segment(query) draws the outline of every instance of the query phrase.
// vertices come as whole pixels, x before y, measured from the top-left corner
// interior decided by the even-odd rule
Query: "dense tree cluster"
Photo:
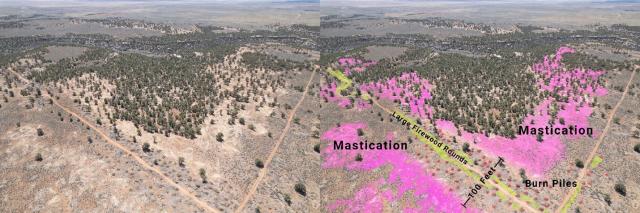
[[[625,69],[628,70],[633,70],[633,63],[629,62],[622,62],[599,58],[592,55],[589,55],[584,53],[578,52],[579,53],[570,54],[563,58],[564,63],[568,64],[567,69],[581,68],[597,70],[612,70],[616,69],[621,70]]]
[[[600,27],[594,30],[560,30],[556,32],[536,32],[541,27],[522,25],[516,30],[506,33],[490,33],[496,30],[485,29],[480,25],[478,27],[469,28],[490,32],[481,36],[474,36],[452,37],[440,40],[437,40],[428,35],[420,34],[389,34],[382,36],[366,35],[336,36],[323,36],[318,39],[319,45],[323,54],[331,54],[337,52],[350,50],[366,46],[375,45],[382,45],[403,46],[417,48],[429,48],[441,51],[450,50],[463,50],[478,53],[491,54],[502,49],[524,49],[547,45],[560,45],[574,43],[585,43],[589,42],[598,43],[617,48],[622,48],[634,50],[640,50],[640,30],[636,27],[624,25],[614,25],[610,27]],[[411,22],[419,20],[392,18],[398,22]],[[434,23],[432,27],[437,27],[442,24],[435,24],[443,20],[433,19]],[[450,20],[454,24],[462,21]]]
[[[628,31],[636,33],[640,33],[640,26],[632,26],[624,24],[615,24],[611,26],[613,29],[622,30]]]
[[[178,29],[175,28],[170,25],[165,24],[153,23],[142,20],[130,19],[126,18],[114,17],[108,17],[110,18],[90,19],[71,19],[75,22],[79,22],[96,23],[104,25],[109,27],[130,28],[142,28],[159,31],[165,33],[178,33]]]
[[[25,26],[25,24],[19,21],[10,21],[8,22],[0,22],[0,29],[6,29],[17,28],[21,28]]]
[[[412,19],[396,18],[391,17],[386,19],[389,20],[393,23],[418,23],[426,27],[435,28],[460,28],[479,31],[485,33],[496,33],[500,30],[489,25],[478,23],[471,23],[461,20],[444,18],[440,17],[432,17],[416,19]]]
[[[242,63],[246,65],[249,69],[253,69],[262,68],[270,70],[283,70],[306,69],[311,69],[313,64],[305,63],[301,63],[283,59],[280,59],[274,56],[256,52],[247,52],[242,54]]]
[[[492,133],[505,136],[514,137],[516,128],[528,114],[532,113],[534,108],[542,98],[535,87],[536,78],[532,72],[523,72],[531,61],[511,55],[500,58],[496,57],[474,57],[457,54],[432,54],[433,52],[427,49],[414,49],[395,59],[384,59],[364,72],[353,75],[358,82],[376,81],[398,75],[403,72],[416,71],[423,77],[427,79],[435,86],[431,91],[433,98],[425,103],[433,107],[435,119],[444,119],[453,121],[456,125],[470,132]]]
[[[532,64],[538,62],[546,55],[553,54],[557,48],[568,43],[583,41],[598,41],[611,44],[619,44],[619,37],[626,34],[606,28],[602,28],[596,31],[564,31],[552,33],[533,33],[540,28],[532,26],[518,26],[521,30],[512,33],[487,35],[483,36],[452,38],[436,42],[429,39],[421,39],[416,35],[401,35],[336,37],[320,38],[321,45],[327,45],[320,61],[329,63],[340,57],[347,55],[361,58],[364,52],[363,47],[371,42],[377,44],[381,41],[389,42],[394,46],[405,46],[409,43],[416,44],[401,56],[389,59],[382,59],[375,65],[368,68],[366,72],[356,73],[351,76],[358,82],[369,82],[387,79],[405,72],[416,71],[424,78],[428,79],[435,86],[431,92],[434,98],[424,103],[434,107],[434,119],[445,119],[453,121],[456,125],[468,131],[514,137],[518,126],[528,114],[533,113],[533,109],[545,95],[535,88],[536,77],[534,73],[524,71]],[[610,70],[617,69],[631,69],[632,62],[619,62],[598,58],[586,54],[568,54],[563,61],[569,69],[580,67],[585,68]],[[342,51],[344,43],[357,44],[356,47],[347,45],[346,51]],[[467,53],[452,53],[448,50],[462,51]]]
[[[216,63],[223,59],[215,56],[213,52],[204,52],[200,55],[190,54],[182,56],[152,57],[139,54],[116,54],[104,49],[93,49],[76,58],[67,58],[50,65],[42,72],[33,72],[30,77],[40,83],[57,82],[57,87],[69,86],[67,79],[76,79],[82,90],[77,101],[87,105],[96,105],[100,103],[110,106],[113,110],[103,109],[110,124],[119,119],[131,121],[139,128],[152,133],[175,134],[189,138],[196,138],[200,133],[200,126],[204,123],[207,116],[214,115],[224,107],[226,112],[230,117],[228,124],[235,124],[240,110],[245,110],[245,103],[254,102],[260,107],[278,105],[272,92],[285,86],[284,71],[309,68],[309,64],[295,63],[259,53],[246,53],[242,55],[229,55],[228,61],[235,61],[237,57],[242,57],[239,62],[249,68],[216,68]],[[101,80],[106,80],[116,88],[107,89]],[[231,72],[223,69],[237,69]],[[245,72],[249,75],[239,75]]]
[[[558,46],[554,45],[542,45],[525,49],[517,49],[510,47],[500,49],[494,55],[486,56],[472,56],[449,53],[436,53],[430,49],[422,49],[418,48],[409,50],[402,55],[392,59],[382,59],[376,65],[369,67],[366,72],[357,73],[353,75],[357,82],[366,82],[382,80],[399,75],[404,72],[416,71],[423,77],[427,79],[435,86],[431,91],[433,99],[424,102],[434,108],[434,119],[443,119],[450,120],[467,131],[488,134],[490,133],[508,137],[515,137],[516,129],[522,122],[527,115],[532,114],[534,109],[546,94],[538,92],[536,85],[537,78],[534,73],[524,71],[532,64],[539,61],[545,55],[552,54]],[[562,61],[570,68],[586,68],[610,70],[615,69],[627,69],[631,68],[631,63],[618,62],[596,58],[590,55],[577,53],[567,55]]]
[[[320,26],[320,27],[324,29],[335,28],[341,28],[346,26],[346,24],[340,21],[321,21]]]

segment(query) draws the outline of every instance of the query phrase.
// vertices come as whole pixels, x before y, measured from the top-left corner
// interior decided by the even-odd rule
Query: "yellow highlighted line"
[[[402,119],[406,121],[410,124],[411,128],[415,127],[419,128],[415,130],[413,129],[411,130],[412,134],[418,138],[418,140],[426,144],[434,151],[444,160],[455,165],[459,168],[466,174],[474,179],[479,180],[480,176],[475,173],[471,172],[465,165],[458,160],[455,160],[450,157],[449,154],[442,149],[441,146],[448,146],[445,144],[438,146],[435,144],[441,143],[438,138],[434,136],[419,125],[418,125],[416,121],[400,112],[395,111],[394,114]],[[455,153],[463,158],[468,162],[473,162],[463,151],[454,150]]]
[[[414,135],[422,142],[426,144],[442,158],[446,161],[455,165],[460,169],[468,176],[475,180],[479,180],[480,176],[479,176],[477,171],[472,171],[464,164],[457,160],[452,159],[448,153],[444,151],[441,147],[436,145],[436,143],[442,143],[435,137],[431,134],[426,131],[412,119],[400,112],[394,111],[395,115],[405,120],[412,126],[418,126],[420,130],[412,130],[413,135]],[[499,180],[496,175],[490,178],[496,183],[499,188],[501,188],[507,192],[513,197],[517,197],[518,193],[514,190]],[[519,196],[521,200],[529,204],[532,208],[538,210],[541,206],[534,199],[524,194],[520,194]],[[457,150],[452,150],[456,154],[462,157],[469,162],[473,162],[467,154],[461,151]],[[489,189],[493,189],[493,185],[488,184],[486,185]],[[419,132],[424,132],[424,135],[417,133]],[[517,205],[518,209],[522,206]],[[431,141],[435,139],[435,142]],[[447,146],[443,144],[442,146]]]
[[[327,72],[340,81],[340,83],[336,89],[336,93],[341,94],[342,91],[351,87],[352,85],[352,80],[347,77],[339,70],[335,70],[331,68],[327,68]]]
[[[582,184],[580,183],[578,183],[576,189],[569,199],[569,201],[561,208],[560,212],[565,213],[568,211],[568,210],[572,205],[575,201],[577,197],[581,190]]]
[[[441,148],[445,144],[428,132],[420,125],[418,125],[416,121],[400,112],[397,111],[393,112],[383,107],[368,95],[364,94],[361,96],[366,100],[372,100],[378,106],[389,113],[394,113],[398,115],[408,123],[410,128],[416,127],[416,129],[411,129],[412,134],[416,136],[418,140],[426,144],[444,160],[455,165],[465,173],[466,175],[479,182],[480,172],[468,167],[459,161],[451,158],[448,153]],[[541,206],[530,197],[525,201],[519,200],[516,192],[505,184],[500,181],[494,175],[491,179],[499,189],[508,192],[510,197],[515,200],[514,204],[519,209],[523,207],[522,203],[526,209],[532,212],[538,212],[537,208]],[[327,72],[339,80],[340,84],[337,89],[338,94],[339,92],[352,86],[353,82],[341,72],[339,70],[335,70],[331,68],[327,68]],[[468,162],[473,162],[467,154],[461,151],[451,149],[454,153],[458,155]],[[487,185],[490,190],[494,187],[493,183]],[[443,143],[438,147],[437,143]]]
[[[594,156],[596,157],[592,160],[590,165],[591,169],[593,169],[597,167],[603,160],[600,156]]]

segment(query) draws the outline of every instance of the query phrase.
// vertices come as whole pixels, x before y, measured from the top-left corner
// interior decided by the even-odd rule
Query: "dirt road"
[[[269,166],[273,158],[277,152],[285,137],[290,127],[297,110],[302,103],[306,96],[308,92],[309,87],[311,84],[317,69],[314,69],[307,83],[303,92],[302,96],[295,106],[289,114],[285,128],[284,128],[269,155],[265,161],[264,166],[260,171],[258,176],[249,189],[249,191],[242,200],[239,206],[235,212],[239,213],[243,210],[250,199],[252,198],[260,184],[266,175],[268,171]]]
[[[182,194],[186,197],[190,199],[199,207],[209,212],[219,212],[219,211],[210,206],[204,201],[201,200],[185,188],[176,183],[176,181],[167,176],[161,171],[159,169],[152,166],[145,161],[136,153],[132,152],[126,147],[108,137],[104,132],[82,116],[76,113],[62,104],[53,97],[50,96],[46,93],[42,93],[43,97],[47,97],[52,100],[53,104],[57,106],[67,113],[77,118],[81,122],[86,125],[93,130],[108,143],[119,149],[128,156],[129,156],[144,168],[149,170],[158,176],[168,184],[176,188]],[[31,84],[31,81],[23,77],[18,73],[10,69],[7,70],[12,73],[22,81],[27,84]]]
[[[603,142],[606,135],[607,134],[617,110],[623,101],[632,83],[634,78],[637,71],[637,66],[632,73],[620,99],[612,110],[609,114],[607,122],[605,127],[603,131],[600,135],[596,144],[589,155],[586,161],[583,161],[588,165],[589,165],[595,156],[599,148]],[[571,192],[566,195],[560,204],[560,207],[555,212],[561,212],[563,208],[569,201],[571,196],[576,193],[577,187],[573,187]],[[583,180],[587,173],[590,169],[590,166],[584,166],[584,168],[582,168],[576,181],[577,181],[578,185],[582,185]]]

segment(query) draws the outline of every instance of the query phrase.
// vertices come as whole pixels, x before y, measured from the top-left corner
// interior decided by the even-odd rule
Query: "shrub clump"
[[[150,145],[150,144],[145,142],[142,146],[143,153],[144,152],[151,152]]]
[[[300,195],[305,196],[306,196],[306,189],[305,185],[304,185],[301,183],[297,183],[294,187],[295,191],[299,193]]]
[[[615,191],[619,193],[620,195],[625,196],[626,196],[626,188],[623,184],[619,183],[614,186]]]
[[[260,159],[256,159],[255,162],[256,167],[260,168],[260,169],[264,168],[264,164],[263,163]]]

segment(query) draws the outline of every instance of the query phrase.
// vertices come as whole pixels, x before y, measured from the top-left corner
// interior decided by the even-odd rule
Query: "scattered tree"
[[[142,146],[143,153],[144,152],[151,152],[150,145],[150,144],[145,142]]]
[[[467,153],[470,152],[469,145],[468,143],[464,143],[462,147],[463,152]]]
[[[608,204],[606,205],[611,206],[611,204],[612,202],[609,194],[605,194],[604,197],[604,201]]]
[[[202,180],[202,182],[206,184],[208,182],[207,179],[206,172],[204,168],[200,168],[199,173]]]
[[[527,180],[527,178],[525,170],[521,168],[519,171],[519,173],[521,177],[521,178],[524,180],[522,181]]]
[[[288,205],[290,206],[292,202],[291,201],[291,196],[290,198],[289,194],[285,194],[284,196],[284,200],[287,204]]]
[[[218,142],[222,142],[224,141],[223,136],[224,138],[223,133],[219,132],[218,134],[217,132],[216,139]]]
[[[264,164],[263,163],[260,159],[256,159],[255,162],[256,167],[260,168],[260,169],[264,168]]]
[[[363,159],[362,155],[359,153],[358,153],[355,158],[355,161],[361,162]]]
[[[616,192],[623,196],[626,196],[626,188],[622,183],[619,183],[615,184],[614,188]]]
[[[185,167],[185,163],[184,165],[185,160],[184,157],[179,157],[178,160],[178,165],[181,167]]]
[[[299,193],[300,195],[305,196],[306,196],[306,189],[305,185],[304,185],[301,183],[297,183],[294,187],[295,191]]]

